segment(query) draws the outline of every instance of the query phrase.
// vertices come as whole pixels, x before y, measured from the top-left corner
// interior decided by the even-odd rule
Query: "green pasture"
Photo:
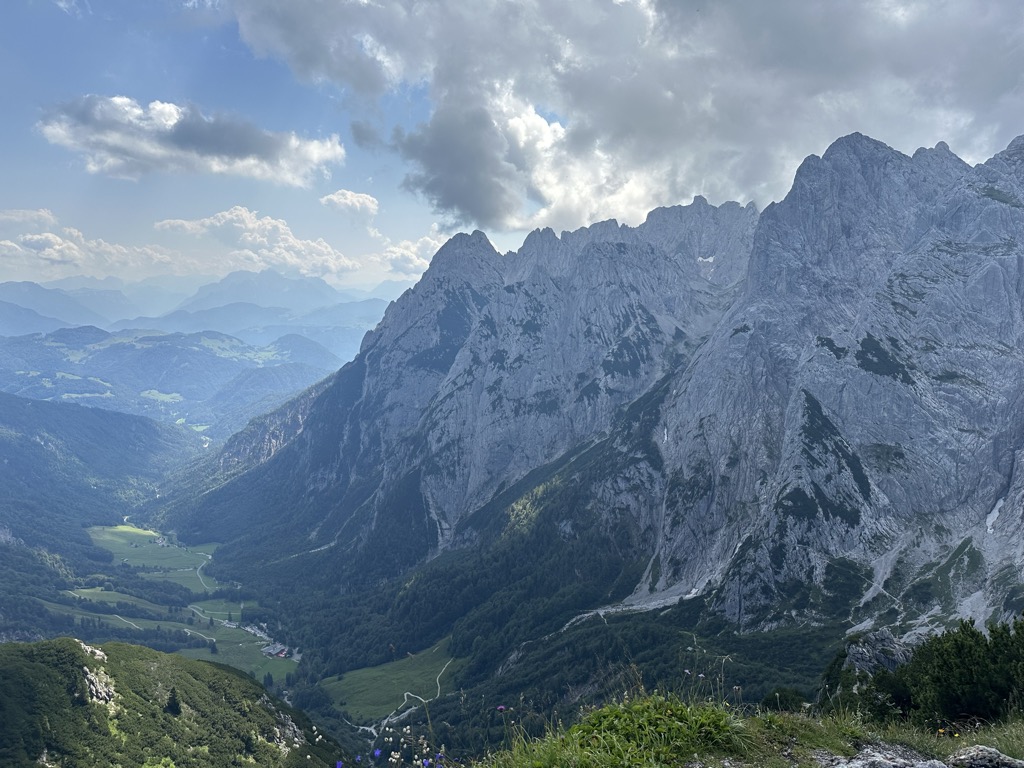
[[[93,588],[85,588],[69,591],[72,595],[96,602],[114,605],[118,603],[127,603],[157,613],[164,613],[167,608],[139,597],[115,591],[106,591],[98,587]]]
[[[190,608],[195,608],[197,617],[207,618],[212,617],[215,621],[226,620],[230,617],[236,622],[240,619],[243,603],[239,601],[232,601],[221,599],[209,599],[190,603]],[[256,602],[249,600],[250,607],[256,607]]]
[[[162,546],[154,542],[162,535],[158,532],[129,525],[121,525],[110,527],[95,526],[87,530],[94,544],[112,552],[116,562],[122,562],[132,566],[158,568],[156,572],[144,574],[146,578],[171,581],[185,587],[198,594],[217,589],[224,586],[198,568],[208,561],[218,545],[210,543],[188,548],[171,545]]]
[[[207,591],[212,591],[225,586],[202,570],[201,579],[195,568],[159,571],[141,574],[145,578],[154,580],[169,581],[179,584],[200,595]]]
[[[430,700],[438,695],[438,676],[442,694],[453,690],[452,681],[462,661],[453,659],[448,653],[449,639],[445,639],[433,647],[417,654],[378,666],[349,672],[339,677],[329,678],[319,684],[332,697],[337,707],[346,711],[357,720],[364,721],[378,720],[403,707],[418,705],[416,698],[405,704],[405,692]]]
[[[188,550],[178,546],[162,546],[154,542],[162,534],[128,525],[120,525],[112,527],[93,526],[88,529],[90,537],[95,545],[111,551],[118,562],[125,562],[129,565],[162,568],[173,570],[188,568],[194,569],[208,559],[204,554]]]
[[[231,617],[236,622],[240,620],[244,603],[239,601],[220,599],[195,600],[188,609],[157,621],[129,617],[119,618],[112,615],[89,611],[87,602],[73,606],[44,602],[47,608],[58,613],[101,620],[111,625],[135,626],[141,629],[180,629],[203,638],[216,640],[219,654],[213,655],[206,649],[185,649],[181,654],[194,658],[215,660],[255,674],[260,680],[268,670],[277,679],[284,680],[287,673],[295,669],[296,663],[289,659],[266,658],[260,651],[268,642],[239,628],[225,627],[221,622]],[[88,532],[94,544],[110,551],[118,563],[157,569],[142,574],[146,579],[169,581],[182,585],[199,595],[226,586],[207,574],[202,566],[208,562],[218,545],[211,543],[185,548],[173,545],[161,546],[156,543],[161,533],[129,525],[109,527],[91,527]],[[166,607],[123,593],[92,588],[75,590],[73,594],[87,599],[112,605],[123,601],[160,614],[167,612]],[[191,615],[194,621],[191,626],[186,623]],[[209,618],[214,618],[214,626],[209,626]]]
[[[189,658],[213,661],[226,664],[248,673],[252,673],[258,681],[262,682],[264,675],[269,671],[276,682],[284,683],[287,674],[296,670],[298,664],[291,659],[282,659],[265,656],[259,651],[266,643],[248,634],[249,641],[238,643],[218,641],[218,654],[214,655],[205,649],[183,649],[178,653]]]
[[[39,600],[45,607],[55,613],[100,620],[111,626],[124,626],[146,629],[182,630],[199,637],[217,640],[218,654],[213,654],[207,649],[184,649],[179,653],[190,658],[215,661],[233,666],[247,673],[253,673],[260,681],[268,670],[276,680],[284,681],[287,673],[295,670],[296,662],[290,659],[267,658],[260,650],[268,642],[238,628],[226,627],[216,621],[212,628],[197,616],[191,627],[186,622],[190,612],[182,611],[180,617],[165,617],[159,620],[151,620],[127,616],[123,617],[90,611],[85,603],[73,606]],[[93,590],[80,590],[92,597]],[[107,592],[101,594],[111,596],[119,593]],[[156,606],[157,611],[166,609]]]

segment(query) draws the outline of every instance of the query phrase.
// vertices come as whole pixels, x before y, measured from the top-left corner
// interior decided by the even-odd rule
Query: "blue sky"
[[[115,275],[129,280],[164,273],[221,275],[234,269],[274,268],[323,276],[338,285],[370,286],[384,279],[416,278],[445,238],[456,231],[482,228],[500,249],[514,248],[536,226],[571,229],[610,217],[635,225],[653,207],[691,202],[693,195],[765,205],[784,196],[800,161],[842,135],[859,130],[906,152],[943,141],[969,162],[983,161],[1024,131],[1024,9],[1017,3],[779,0],[775,2],[663,0],[474,0],[432,0],[7,0],[0,11],[0,146],[5,182],[0,188],[0,280]]]

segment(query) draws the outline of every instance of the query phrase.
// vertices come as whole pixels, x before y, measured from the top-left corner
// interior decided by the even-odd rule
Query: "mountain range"
[[[266,346],[287,335],[301,335],[325,347],[344,361],[353,358],[364,333],[378,322],[388,302],[407,286],[399,282],[386,282],[373,291],[338,291],[319,278],[288,276],[267,268],[261,272],[238,271],[221,278],[155,278],[131,284],[112,278],[100,280],[86,278],[66,279],[43,285],[30,282],[0,282],[0,335],[9,336],[50,332],[58,328],[90,325],[114,332],[141,329],[171,333],[191,333],[210,331],[231,335],[255,346]]]
[[[252,583],[287,614],[308,610],[305,644],[319,647],[323,671],[382,661],[357,635],[373,625],[424,647],[451,632],[453,650],[473,657],[469,670],[508,670],[525,644],[588,614],[687,606],[739,634],[835,621],[847,629],[887,625],[913,637],[958,616],[1002,618],[1024,610],[1022,516],[1024,267],[1024,136],[985,163],[971,167],[941,143],[910,156],[855,133],[803,162],[785,199],[759,212],[751,205],[706,203],[655,210],[635,229],[609,221],[571,232],[536,231],[516,253],[498,254],[482,233],[456,235],[439,251],[419,283],[392,304],[353,360],[323,384],[246,427],[208,465],[204,490],[173,493],[156,515],[186,539],[222,541],[212,572]],[[351,610],[341,622],[329,607],[389,599],[384,613]],[[310,597],[285,600],[301,571]]]
[[[318,344],[300,335],[288,334],[263,347],[253,347],[234,337],[215,332],[165,333],[146,331],[108,332],[93,326],[57,329],[50,333],[0,338],[0,390],[32,399],[72,402],[151,417],[158,420],[188,425],[220,440],[242,428],[250,418],[276,406],[338,368],[342,361]]]

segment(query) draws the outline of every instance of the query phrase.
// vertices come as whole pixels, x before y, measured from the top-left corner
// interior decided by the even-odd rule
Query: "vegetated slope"
[[[248,419],[277,405],[339,367],[341,361],[315,342],[293,335],[285,335],[266,348],[256,348],[228,335],[209,331],[192,334],[161,334],[148,331],[128,331],[112,334],[92,326],[60,329],[51,333],[0,339],[0,389],[26,397],[74,402],[202,427],[211,438],[223,438],[243,427]]]
[[[200,437],[188,429],[158,423],[143,417],[68,404],[37,401],[0,393],[0,523],[13,537],[54,552],[67,552],[76,547],[91,547],[84,526],[117,523],[145,499],[154,496],[166,475],[203,451]]]
[[[570,233],[535,232],[515,254],[498,255],[482,234],[458,235],[442,248],[417,286],[392,305],[357,357],[324,386],[230,441],[204,494],[177,497],[165,514],[187,536],[228,540],[213,567],[260,586],[288,614],[311,610],[304,630],[310,668],[333,669],[385,660],[391,639],[423,648],[453,630],[452,651],[474,657],[465,674],[481,676],[514,659],[521,643],[549,634],[587,607],[653,608],[699,597],[716,619],[739,633],[807,623],[882,621],[912,632],[956,614],[1000,617],[1022,608],[1020,520],[1024,491],[1016,457],[1023,446],[1024,138],[973,169],[942,145],[907,156],[857,133],[802,163],[788,197],[761,213],[733,204],[660,209],[635,229],[607,222]],[[325,598],[345,616],[312,611]]]
[[[263,688],[235,669],[118,643],[91,648],[70,637],[30,644],[0,644],[0,761],[4,766],[69,765],[102,768],[117,765],[154,766],[168,765],[217,767],[247,763],[263,766],[332,766],[343,757],[339,745],[319,734],[302,714],[269,697]]]

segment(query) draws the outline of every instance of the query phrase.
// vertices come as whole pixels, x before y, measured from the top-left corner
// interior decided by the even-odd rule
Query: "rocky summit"
[[[240,573],[269,548],[290,571],[314,567],[342,590],[403,574],[452,551],[478,551],[547,515],[554,535],[569,543],[588,532],[635,566],[588,607],[652,608],[702,595],[713,612],[743,632],[835,617],[864,628],[892,624],[913,635],[952,615],[999,619],[1024,609],[1022,516],[1024,440],[1024,136],[984,164],[970,167],[942,144],[907,155],[856,133],[803,162],[787,197],[759,212],[751,205],[694,203],[655,211],[637,228],[606,221],[572,232],[535,231],[516,253],[498,254],[482,233],[456,235],[437,253],[422,280],[391,305],[357,357],[326,382],[236,435],[218,458],[202,496],[179,494],[164,514],[186,538],[228,541],[218,553],[222,568]]]

